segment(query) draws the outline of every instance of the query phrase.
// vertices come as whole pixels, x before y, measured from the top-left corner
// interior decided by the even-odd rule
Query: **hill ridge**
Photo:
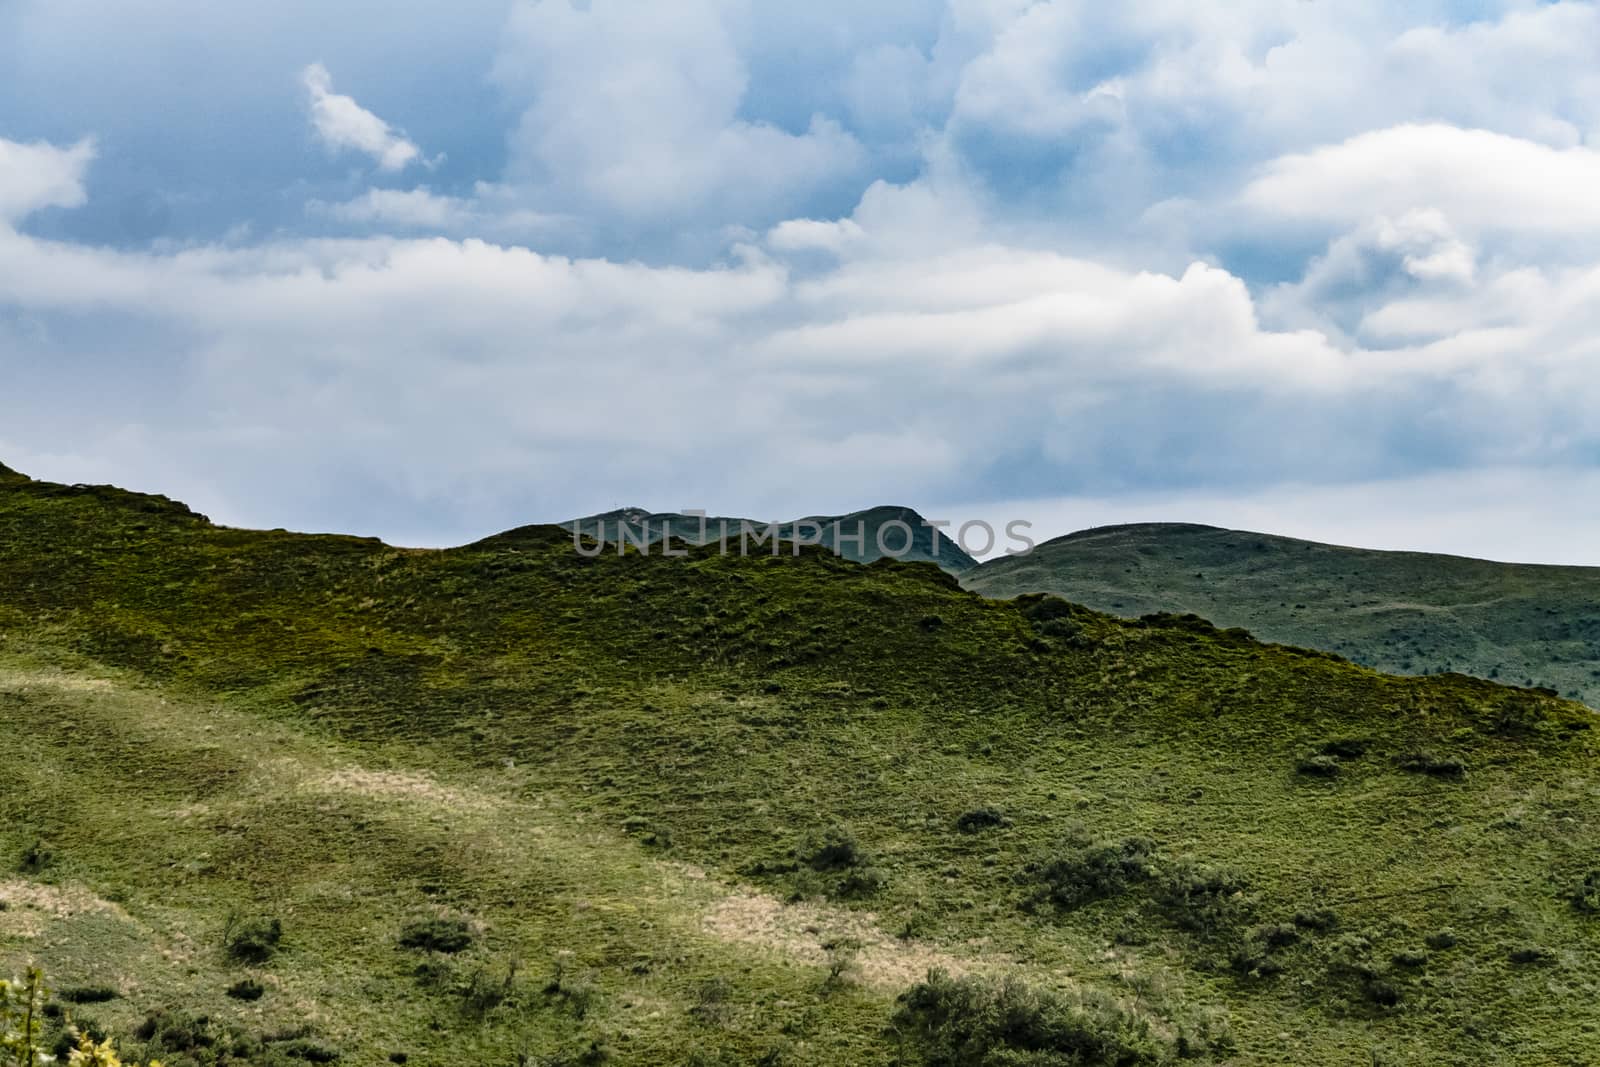
[[[1224,627],[1241,626],[1269,641],[1330,650],[1359,663],[1399,674],[1451,671],[1557,689],[1568,696],[1600,707],[1600,568],[1500,562],[1439,553],[1358,548],[1272,534],[1195,524],[1137,523],[1083,530],[1041,543],[1029,556],[989,560],[962,576],[964,586],[996,598],[1043,591],[1123,616],[1160,612],[1199,614]]]

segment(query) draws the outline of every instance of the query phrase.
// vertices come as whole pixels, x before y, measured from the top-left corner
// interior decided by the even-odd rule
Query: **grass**
[[[252,1057],[335,1051],[344,1063],[837,1063],[949,1062],[946,1038],[981,1041],[985,1056],[1072,1064],[1074,1033],[1119,1034],[1156,1062],[1188,1055],[1234,1063],[1581,1063],[1600,1029],[1600,925],[1588,902],[1600,856],[1586,831],[1600,813],[1591,712],[1548,695],[1461,677],[1398,678],[1176,617],[1127,622],[1048,599],[983,600],[929,564],[851,564],[811,550],[796,558],[578,556],[563,530],[529,527],[456,550],[412,553],[367,540],[219,529],[171,502],[114,490],[11,481],[0,488],[0,755],[0,969],[37,958],[60,988],[107,987],[118,997],[86,1007],[113,1034],[138,1035],[152,1012],[183,1013],[247,1034]],[[278,924],[266,959],[239,959],[229,943]],[[1034,1018],[1046,1039],[991,1026],[997,1004]],[[1464,774],[1407,769],[1418,754]],[[1336,760],[1337,774],[1303,773],[1309,759]]]
[[[1043,591],[1128,618],[1155,612],[1198,614],[1224,627],[1241,627],[1267,641],[1324,649],[1380,670],[1406,674],[1462,673],[1524,687],[1544,687],[1600,708],[1600,568],[1508,564],[1434,554],[1353,549],[1269,535],[1182,524],[1140,524],[1087,530],[1040,544],[1029,556],[996,558],[962,574],[966,587],[998,598]]]

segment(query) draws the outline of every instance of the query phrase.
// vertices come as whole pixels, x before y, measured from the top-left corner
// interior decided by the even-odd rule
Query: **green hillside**
[[[770,525],[775,525],[780,551],[792,553],[794,542],[822,544],[843,558],[858,562],[872,562],[887,556],[902,562],[932,562],[957,575],[977,566],[977,561],[911,508],[884,506],[835,516],[814,516],[776,524],[731,517],[707,517],[703,519],[678,513],[651,513],[635,507],[563,522],[562,527],[611,545],[656,546],[666,537],[692,544],[721,544],[725,538],[730,551],[739,552],[742,541],[745,553],[772,554]]]
[[[854,564],[813,548],[796,557],[580,555],[565,529],[534,526],[447,551],[404,551],[371,540],[220,529],[171,500],[8,479],[0,496],[0,972],[36,959],[56,988],[41,1041],[56,1043],[66,1020],[120,1037],[123,1054],[167,1063],[1136,1065],[1184,1061],[1242,1064],[1584,1064],[1600,1038],[1600,792],[1591,712],[1547,695],[1464,677],[1396,678],[1176,616],[1125,622],[1053,599],[985,600],[930,564]]]
[[[994,559],[962,577],[965,587],[996,598],[1046,591],[1100,610],[1131,617],[1153,612],[1196,613],[1222,626],[1242,626],[1264,640],[1325,649],[1380,670],[1406,674],[1464,673],[1520,685],[1546,687],[1600,708],[1600,568],[1507,564],[1445,555],[1353,549],[1262,534],[1183,524],[1143,524],[1097,528],[1043,543],[1028,556]]]

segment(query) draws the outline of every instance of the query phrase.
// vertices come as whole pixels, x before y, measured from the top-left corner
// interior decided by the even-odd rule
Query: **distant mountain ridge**
[[[749,553],[770,553],[773,527],[779,541],[791,545],[797,538],[822,544],[842,557],[866,564],[887,556],[906,562],[933,562],[952,574],[961,574],[978,565],[975,559],[910,507],[880,506],[846,514],[813,516],[777,523],[727,516],[696,517],[680,513],[658,513],[639,508],[624,508],[561,523],[563,528],[612,546],[626,540],[631,544],[657,545],[665,536],[692,544],[714,544],[725,536],[731,551],[739,551],[741,536]]]
[[[1126,617],[1158,612],[1196,613],[1221,626],[1242,626],[1263,640],[1324,649],[1387,672],[1416,674],[1455,671],[1515,684],[1544,686],[1600,707],[1600,568],[1503,563],[1428,553],[1356,549],[1266,534],[1192,524],[1150,523],[1090,528],[1042,543],[1028,556],[995,558],[962,575],[963,586],[991,597],[1008,598],[1043,591]]]

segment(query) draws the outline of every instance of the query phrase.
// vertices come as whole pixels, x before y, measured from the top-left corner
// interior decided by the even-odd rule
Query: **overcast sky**
[[[1159,519],[1212,522],[1378,547],[1437,549],[1515,560],[1600,563],[1600,11],[1594,3],[1469,2],[918,0],[784,5],[743,0],[351,0],[335,5],[298,0],[0,0],[0,461],[41,478],[115,483],[177,496],[226,523],[367,533],[432,545],[625,505],[778,518],[896,502],[942,518],[1028,518],[1043,537],[1091,523]]]

